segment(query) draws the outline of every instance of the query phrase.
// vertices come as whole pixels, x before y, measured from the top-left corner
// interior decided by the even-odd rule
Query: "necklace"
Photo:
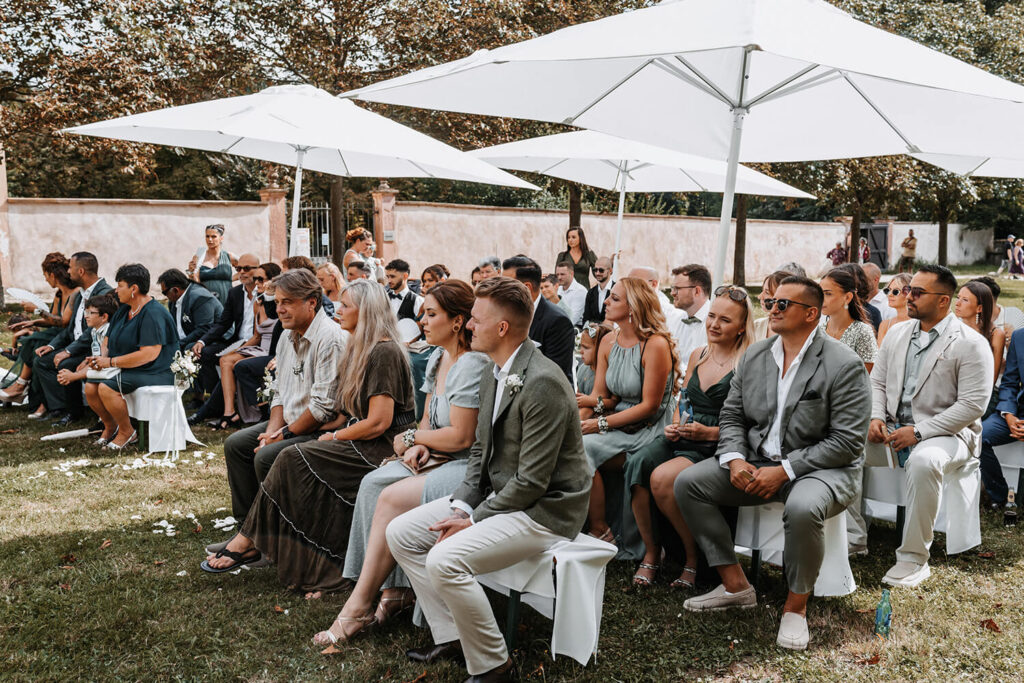
[[[731,360],[731,358],[725,362],[721,362],[716,359],[713,351],[709,351],[708,358],[718,366],[721,367],[725,367],[729,365]]]
[[[129,317],[130,319],[134,318],[141,309],[145,304],[145,302],[144,302],[137,307],[139,308],[131,309],[130,308]]]

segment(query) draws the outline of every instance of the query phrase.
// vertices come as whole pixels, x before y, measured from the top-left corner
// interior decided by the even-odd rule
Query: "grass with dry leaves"
[[[308,641],[313,633],[328,626],[344,601],[345,593],[310,602],[279,585],[273,570],[242,571],[239,575],[207,575],[199,570],[203,545],[227,537],[213,522],[229,514],[221,433],[199,428],[196,435],[207,444],[198,459],[191,450],[172,467],[132,467],[137,454],[113,456],[82,441],[40,442],[51,426],[30,423],[21,410],[0,410],[0,680],[232,680],[461,681],[465,670],[450,664],[418,666],[404,659],[405,648],[426,643],[429,635],[406,622],[376,632],[329,657]],[[684,596],[667,590],[674,569],[642,596],[626,590],[633,567],[614,562],[609,571],[598,661],[585,668],[563,657],[553,662],[547,652],[551,623],[526,608],[514,660],[521,677],[528,680],[590,681],[711,680],[1017,680],[1024,669],[1024,546],[1019,529],[1002,527],[1000,518],[984,516],[984,545],[975,551],[946,558],[941,534],[933,547],[933,577],[916,590],[895,590],[892,639],[881,643],[872,634],[874,608],[880,596],[880,579],[893,560],[898,535],[890,525],[873,527],[870,556],[851,560],[859,591],[844,598],[811,600],[812,647],[800,655],[779,651],[774,643],[785,587],[778,569],[764,571],[756,610],[695,616],[682,611]],[[1019,306],[1024,286],[1012,283],[1005,303]],[[504,598],[494,598],[494,606],[504,614]]]

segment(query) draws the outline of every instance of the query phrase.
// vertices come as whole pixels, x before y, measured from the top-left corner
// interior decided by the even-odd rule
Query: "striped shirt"
[[[318,310],[304,334],[297,334],[292,330],[283,330],[278,343],[276,358],[276,375],[273,385],[274,394],[271,407],[282,406],[285,423],[293,423],[307,408],[314,419],[322,424],[333,420],[337,414],[335,403],[340,362],[347,342],[347,337],[340,327],[326,316],[322,310]]]

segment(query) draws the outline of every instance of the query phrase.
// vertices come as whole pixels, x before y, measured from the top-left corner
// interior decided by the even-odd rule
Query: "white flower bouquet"
[[[268,404],[272,402],[274,394],[274,373],[270,366],[268,365],[265,370],[262,387],[257,392],[257,397],[261,405],[262,404]]]
[[[174,354],[170,368],[175,376],[175,384],[182,389],[189,387],[197,374],[199,368],[195,358],[191,353],[183,353],[179,351]]]

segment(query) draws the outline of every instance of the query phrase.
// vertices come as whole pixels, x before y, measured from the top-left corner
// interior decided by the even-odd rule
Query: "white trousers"
[[[472,675],[483,674],[505,663],[509,655],[489,602],[475,576],[506,568],[565,539],[532,520],[523,512],[506,513],[490,517],[459,532],[440,543],[436,543],[439,533],[428,530],[430,526],[451,515],[449,499],[445,497],[420,506],[394,519],[387,527],[386,538],[392,553],[410,581],[436,644],[459,640],[466,658],[468,672]]]
[[[927,438],[914,447],[905,465],[907,477],[906,508],[907,512],[902,545],[896,551],[897,561],[925,564],[929,561],[930,549],[934,534],[933,530],[938,513],[944,476],[962,466],[972,456],[962,439],[950,436]]]

